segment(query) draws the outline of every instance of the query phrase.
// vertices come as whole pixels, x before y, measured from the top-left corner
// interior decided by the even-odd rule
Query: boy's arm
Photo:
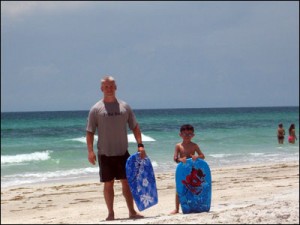
[[[179,162],[178,151],[178,145],[176,145],[175,148],[173,159],[177,164]]]
[[[205,159],[205,156],[200,149],[198,145],[197,144],[196,151],[198,155],[198,158]]]

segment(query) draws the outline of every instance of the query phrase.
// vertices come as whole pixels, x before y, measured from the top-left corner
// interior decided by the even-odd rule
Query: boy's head
[[[192,125],[188,124],[185,124],[181,126],[180,131],[180,136],[183,137],[193,137],[194,135],[194,127]]]
[[[185,124],[181,126],[180,131],[180,132],[185,131],[190,131],[194,132],[194,127],[191,125],[189,124]]]

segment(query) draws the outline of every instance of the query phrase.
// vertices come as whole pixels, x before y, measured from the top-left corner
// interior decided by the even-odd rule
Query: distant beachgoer
[[[297,140],[295,129],[295,124],[292,123],[289,128],[289,135],[288,139],[289,143],[293,143],[294,145],[295,141],[296,140]]]
[[[194,133],[194,128],[191,124],[186,124],[181,126],[179,135],[182,139],[183,141],[179,143],[176,144],[174,154],[174,161],[178,163],[181,162],[186,163],[187,158],[192,158],[194,161],[198,158],[204,159],[205,157],[204,155],[197,144],[191,141],[195,134]],[[173,214],[179,213],[179,204],[180,206],[178,193],[176,193],[175,200],[175,210],[174,210],[170,213]],[[197,153],[197,155],[194,154]]]
[[[285,129],[284,130],[283,125],[281,122],[278,126],[277,133],[278,142],[279,144],[283,144],[284,143]]]
[[[88,159],[91,164],[95,165],[96,160],[96,156],[93,149],[94,143],[94,135],[97,129],[98,137],[98,141],[97,145],[98,151],[98,158],[100,182],[104,182],[104,190],[103,188],[104,197],[108,211],[108,216],[106,220],[115,220],[113,204],[114,202],[114,180],[120,180],[122,187],[122,193],[125,198],[128,210],[129,210],[129,218],[135,219],[144,217],[134,210],[133,198],[127,180],[125,167],[127,159],[130,155],[128,151],[128,147],[127,126],[131,129],[138,144],[137,148],[141,158],[146,158],[146,153],[142,141],[141,132],[135,116],[132,110],[128,104],[116,98],[115,93],[117,88],[115,80],[112,76],[105,76],[101,81],[101,90],[103,93],[103,98],[96,103],[90,110],[88,117],[86,129],[86,138],[88,153]]]

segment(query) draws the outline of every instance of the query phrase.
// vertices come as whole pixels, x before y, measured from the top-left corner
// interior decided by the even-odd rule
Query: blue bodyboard
[[[139,153],[135,153],[128,158],[126,164],[126,174],[129,186],[134,200],[139,210],[142,211],[158,203],[158,197],[156,183],[155,176],[151,161],[147,156],[142,160]]]
[[[194,161],[190,158],[184,163],[180,162],[176,168],[176,173],[175,177],[176,181],[176,189],[179,199],[182,211],[185,214],[190,213],[194,213],[207,212],[210,210],[212,189],[211,180],[211,172],[208,164],[203,160],[199,158]]]

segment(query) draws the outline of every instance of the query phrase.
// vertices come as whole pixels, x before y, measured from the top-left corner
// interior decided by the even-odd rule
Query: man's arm
[[[136,141],[138,145],[138,152],[140,152],[140,155],[142,159],[146,157],[146,153],[142,142],[142,138],[140,129],[138,123],[135,128],[132,130],[135,137]]]
[[[86,135],[86,140],[88,152],[88,159],[91,164],[95,165],[96,157],[96,156],[93,149],[94,138],[94,134],[92,132],[88,132],[87,130]]]

